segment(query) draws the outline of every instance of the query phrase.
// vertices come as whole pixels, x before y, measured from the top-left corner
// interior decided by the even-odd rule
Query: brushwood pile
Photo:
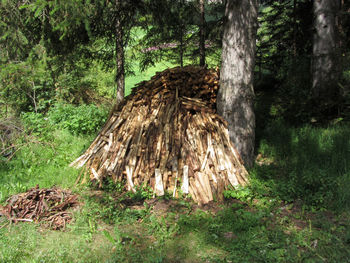
[[[11,222],[40,222],[44,225],[52,229],[57,230],[65,229],[67,224],[71,222],[73,218],[73,213],[68,209],[76,207],[79,205],[78,199],[78,195],[73,194],[69,191],[63,190],[55,187],[51,188],[41,188],[37,187],[28,190],[27,192],[18,194],[12,196],[6,201],[6,205],[4,207],[0,206],[0,219],[3,215]]]
[[[105,125],[85,153],[73,162],[71,166],[86,167],[79,180],[83,182],[90,180],[96,181],[101,185],[106,178],[124,182],[128,191],[135,191],[138,186],[150,186],[158,197],[167,193],[175,197],[188,195],[197,203],[204,204],[214,200],[221,200],[225,189],[247,184],[247,172],[239,155],[230,140],[226,121],[216,113],[216,97],[219,86],[219,74],[217,70],[192,66],[178,67],[159,72],[148,81],[144,81],[138,84],[124,101],[113,109]]]

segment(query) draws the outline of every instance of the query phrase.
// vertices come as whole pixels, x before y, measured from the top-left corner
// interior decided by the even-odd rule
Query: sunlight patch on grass
[[[75,136],[64,130],[57,130],[52,132],[50,142],[31,143],[20,149],[11,162],[2,162],[0,165],[0,202],[2,202],[10,195],[28,190],[30,188],[34,187],[38,184],[42,188],[47,187],[51,187],[55,185],[64,188],[72,187],[80,170],[69,167],[69,163],[79,156],[92,140],[92,136],[81,137]]]
[[[0,262],[104,262],[112,255],[112,247],[100,233],[95,233],[90,240],[85,238],[86,233],[66,232],[61,232],[42,229],[34,224],[19,224],[0,231]]]

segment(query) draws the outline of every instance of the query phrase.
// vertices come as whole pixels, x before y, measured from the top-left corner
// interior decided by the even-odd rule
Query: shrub
[[[40,136],[44,138],[52,129],[53,128],[51,124],[48,120],[42,113],[29,112],[25,112],[21,114],[21,119],[25,127],[34,135]]]
[[[96,106],[91,104],[89,105],[84,105],[76,106],[69,104],[65,104],[59,103],[52,107],[49,111],[47,115],[51,123],[56,125],[60,128],[68,129],[72,134],[92,134],[98,131],[99,128],[103,125],[106,120],[107,116],[107,110],[101,107]]]

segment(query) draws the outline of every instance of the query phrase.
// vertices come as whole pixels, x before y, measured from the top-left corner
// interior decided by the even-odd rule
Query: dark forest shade
[[[314,19],[313,53],[312,68],[313,79],[312,80],[312,94],[314,99],[324,103],[328,103],[337,96],[338,92],[338,88],[337,88],[340,75],[340,62],[339,38],[337,30],[337,18],[340,8],[339,1],[331,0],[315,0],[313,5]]]
[[[228,125],[230,137],[243,159],[246,166],[248,167],[252,166],[254,157],[255,125],[255,117],[253,107],[254,92],[253,89],[253,72],[255,61],[256,37],[258,9],[258,0],[240,0],[240,1],[228,0],[226,8],[226,23],[224,29],[222,53],[222,63],[220,77],[220,87],[217,100],[217,105],[218,113],[228,121]]]

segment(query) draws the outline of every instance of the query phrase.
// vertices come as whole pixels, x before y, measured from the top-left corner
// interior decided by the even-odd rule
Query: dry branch
[[[57,188],[53,188],[49,189],[45,188],[41,189],[37,186],[36,188],[33,188],[24,193],[11,196],[6,202],[8,204],[4,207],[0,207],[0,212],[8,218],[12,222],[24,221],[27,222],[37,222],[41,221],[49,225],[53,229],[57,230],[65,228],[66,224],[72,220],[72,214],[66,211],[68,208],[77,206],[78,202],[77,200],[78,196]]]

